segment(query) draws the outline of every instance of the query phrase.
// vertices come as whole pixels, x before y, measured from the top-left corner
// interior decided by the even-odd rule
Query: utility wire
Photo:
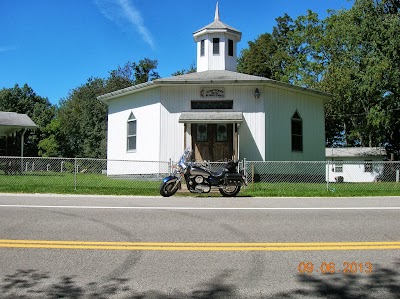
[[[353,114],[340,114],[326,115],[326,117],[337,117],[354,116],[363,116],[369,114],[367,113],[355,113]],[[400,110],[400,108],[393,108],[395,109],[387,110],[385,111],[387,112],[391,112]]]

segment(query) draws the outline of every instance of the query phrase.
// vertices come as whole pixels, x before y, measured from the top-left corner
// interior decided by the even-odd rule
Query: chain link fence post
[[[77,163],[77,158],[75,158],[74,161],[74,189],[76,192],[77,188],[77,170],[78,172],[77,166],[78,168]]]
[[[246,164],[247,162],[245,157],[243,160],[243,174],[245,177],[245,181],[246,185],[248,184],[247,173],[247,169]]]
[[[254,162],[252,162],[252,171],[251,175],[252,185],[252,191],[254,191],[254,175],[255,169]]]
[[[326,169],[327,173],[327,177],[326,182],[327,180],[326,185],[326,191],[329,191],[329,180],[330,166],[329,159],[327,162],[327,169],[326,167],[327,171]]]

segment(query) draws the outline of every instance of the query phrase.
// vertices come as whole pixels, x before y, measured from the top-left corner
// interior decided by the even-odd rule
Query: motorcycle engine
[[[199,175],[195,176],[191,176],[190,178],[190,182],[189,183],[192,188],[196,191],[200,193],[206,193],[210,192],[211,188],[209,184],[205,180],[203,176]]]
[[[200,192],[202,193],[206,193],[210,192],[210,188],[211,190],[210,186],[206,185],[196,185],[195,188],[195,190]]]
[[[196,176],[194,179],[194,181],[198,184],[202,184],[204,182],[204,178],[201,176]]]

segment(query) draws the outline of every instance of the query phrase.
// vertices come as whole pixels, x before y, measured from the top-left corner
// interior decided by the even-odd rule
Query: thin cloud
[[[102,14],[107,18],[112,21],[116,23],[123,28],[125,28],[126,23],[133,25],[136,31],[142,36],[143,40],[147,43],[153,48],[155,47],[153,38],[150,32],[144,24],[144,20],[140,13],[132,3],[128,0],[94,0],[94,2]]]

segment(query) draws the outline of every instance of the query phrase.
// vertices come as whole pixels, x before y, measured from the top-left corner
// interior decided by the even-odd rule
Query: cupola
[[[193,33],[194,40],[197,44],[197,71],[200,72],[210,70],[220,70],[237,71],[237,43],[240,42],[242,33],[236,29],[221,22],[220,17],[218,4],[217,2],[214,20],[215,21]]]

